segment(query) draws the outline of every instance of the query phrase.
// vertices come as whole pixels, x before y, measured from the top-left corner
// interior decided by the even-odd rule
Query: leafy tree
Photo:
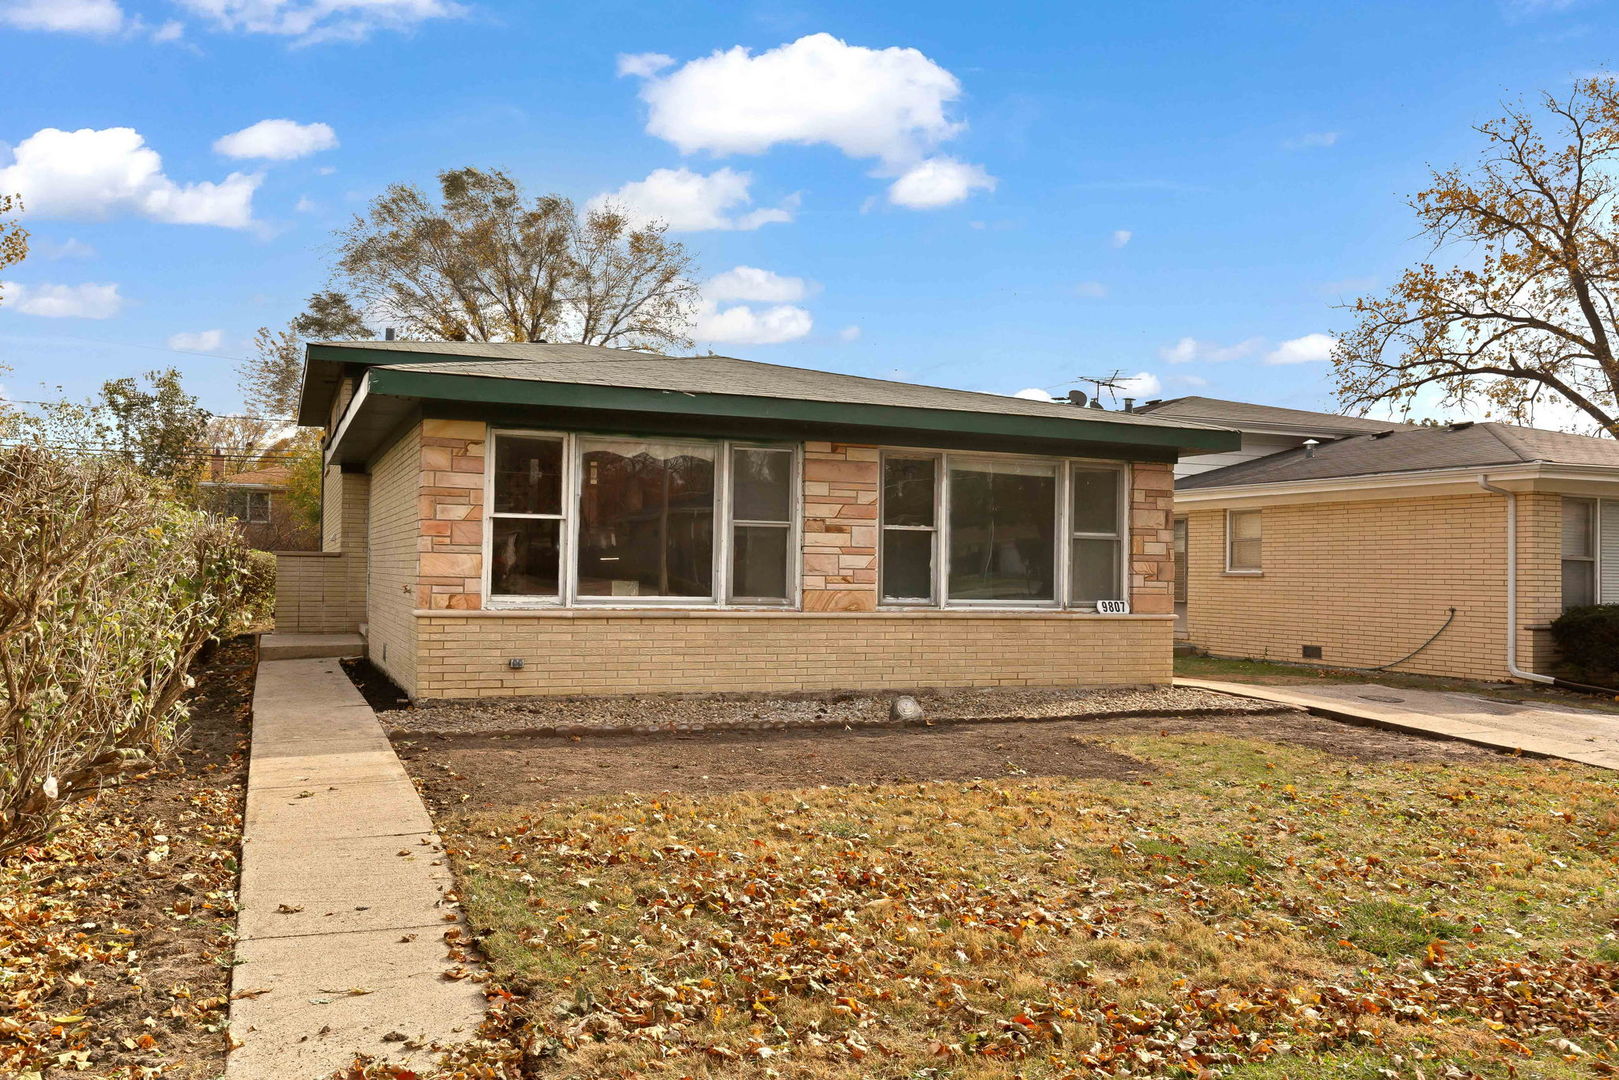
[[[348,297],[334,290],[325,290],[311,295],[306,311],[291,322],[290,328],[296,335],[309,340],[360,340],[374,338],[375,332],[365,325],[362,314],[354,308]]]
[[[17,195],[0,195],[0,270],[21,262],[28,253],[28,232],[19,225],[14,215],[20,213],[23,208],[21,197]],[[1,301],[4,293],[0,293]]]
[[[659,225],[632,227],[622,212],[606,208],[580,218],[571,200],[554,194],[528,198],[516,182],[502,172],[465,168],[439,174],[440,197],[436,202],[415,185],[393,184],[338,236],[337,280],[368,310],[387,312],[409,336],[440,340],[515,341],[563,340],[598,345],[685,346],[697,294],[691,255]]]
[[[121,458],[141,474],[162,481],[183,498],[194,498],[202,472],[202,451],[205,446],[210,413],[199,406],[195,397],[184,391],[179,372],[172,368],[145,374],[150,387],[144,387],[134,378],[127,377],[104,382],[99,403],[98,434],[114,456]]]
[[[296,524],[317,530],[321,524],[322,507],[321,503],[323,462],[319,437],[316,428],[302,428],[287,447],[288,477],[285,494]]]
[[[254,337],[253,355],[238,362],[238,378],[248,416],[290,421],[296,417],[302,381],[304,340],[351,340],[372,338],[376,335],[365,325],[361,315],[343,294],[328,290],[312,294],[304,312],[292,320],[287,329],[278,331],[261,326]]]
[[[1609,434],[1619,433],[1619,357],[1615,353],[1619,268],[1619,86],[1611,77],[1582,79],[1566,100],[1543,94],[1537,111],[1518,106],[1477,128],[1486,145],[1473,168],[1440,170],[1412,201],[1424,234],[1454,257],[1446,267],[1427,260],[1405,271],[1388,294],[1355,301],[1356,324],[1340,338],[1333,357],[1339,400],[1349,408],[1385,403],[1407,406],[1422,388],[1435,386],[1447,406],[1481,402],[1510,421],[1527,422],[1540,400],[1562,400]]]

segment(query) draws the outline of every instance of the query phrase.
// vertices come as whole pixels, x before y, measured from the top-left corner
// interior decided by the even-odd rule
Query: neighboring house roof
[[[286,486],[290,478],[290,468],[277,465],[230,474],[208,483],[218,486],[244,486],[282,488]]]
[[[899,428],[1211,450],[1235,449],[1237,436],[1212,425],[984,393],[949,389],[715,356],[669,356],[643,351],[560,344],[457,342],[377,342],[311,343],[301,414],[302,423],[322,425],[344,368],[362,364],[367,376],[367,394],[384,397],[688,415],[776,422]]]
[[[1135,410],[1136,415],[1147,415],[1159,418],[1205,423],[1244,430],[1260,430],[1287,433],[1339,435],[1410,429],[1418,426],[1409,423],[1302,410],[1196,396],[1187,396],[1150,403]]]
[[[1406,426],[1382,435],[1355,435],[1322,444],[1311,453],[1301,447],[1183,478],[1176,483],[1179,491],[1367,476],[1391,475],[1428,470],[1478,468],[1536,463],[1543,464],[1619,467],[1619,441],[1491,422],[1442,426]]]

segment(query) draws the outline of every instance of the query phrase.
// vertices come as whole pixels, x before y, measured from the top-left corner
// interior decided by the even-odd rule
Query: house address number
[[[1097,606],[1098,614],[1129,614],[1130,607],[1128,600],[1099,600]]]

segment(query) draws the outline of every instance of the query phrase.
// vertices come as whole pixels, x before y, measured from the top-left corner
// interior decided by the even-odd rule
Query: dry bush
[[[246,551],[232,526],[176,504],[149,480],[111,463],[71,461],[35,448],[0,449],[0,855],[49,835],[61,807],[126,769],[140,766],[166,750],[185,711],[181,699],[190,682],[186,669],[203,645],[239,619]]]

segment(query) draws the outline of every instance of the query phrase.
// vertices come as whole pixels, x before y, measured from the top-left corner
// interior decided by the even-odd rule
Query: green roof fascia
[[[434,400],[496,403],[652,413],[673,413],[839,425],[861,425],[899,430],[934,431],[1219,452],[1239,449],[1241,436],[1235,431],[1111,423],[1076,417],[1071,419],[813,400],[683,392],[646,388],[605,386],[372,368],[368,373],[370,394]]]

